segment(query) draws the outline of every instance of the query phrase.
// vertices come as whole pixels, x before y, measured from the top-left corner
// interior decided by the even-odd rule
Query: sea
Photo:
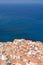
[[[23,39],[35,41],[39,41],[43,42],[43,4],[0,4],[0,42],[14,41],[12,40],[17,39]]]

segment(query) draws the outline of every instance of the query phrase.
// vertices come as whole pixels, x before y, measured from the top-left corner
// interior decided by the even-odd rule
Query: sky
[[[0,0],[0,3],[43,3],[43,0]]]

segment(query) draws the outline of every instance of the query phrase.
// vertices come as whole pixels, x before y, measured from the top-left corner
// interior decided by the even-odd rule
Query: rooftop
[[[16,39],[12,42],[8,42],[4,43],[0,42],[0,65],[43,65],[43,43],[41,42],[37,42],[39,41],[34,42],[31,40],[20,39]]]

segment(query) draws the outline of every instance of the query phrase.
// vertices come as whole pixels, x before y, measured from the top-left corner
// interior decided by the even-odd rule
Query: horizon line
[[[17,3],[15,2],[16,3],[11,2],[13,3],[8,2],[10,3],[7,2],[5,3],[0,2],[0,4],[43,4],[43,2],[28,2],[24,3],[24,2]]]

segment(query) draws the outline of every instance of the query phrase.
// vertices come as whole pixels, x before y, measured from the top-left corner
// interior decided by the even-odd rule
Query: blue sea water
[[[42,41],[43,43],[43,4],[0,4],[0,42],[12,41],[17,38],[18,39],[26,39],[36,41]]]

